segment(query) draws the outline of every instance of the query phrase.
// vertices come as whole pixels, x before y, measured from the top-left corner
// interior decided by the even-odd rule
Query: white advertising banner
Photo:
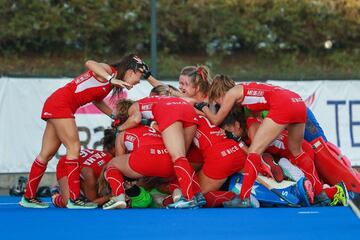
[[[40,117],[43,104],[46,99],[53,91],[67,83],[71,79],[14,78],[0,77],[0,173],[28,172],[34,159],[40,151],[42,137],[46,123]],[[299,93],[307,102],[313,111],[329,140],[340,147],[343,153],[351,159],[353,165],[360,165],[360,81],[318,81],[304,82],[282,81],[268,81],[276,85],[280,85]],[[76,115],[76,120],[79,131],[80,139],[83,147],[101,149],[100,140],[103,135],[103,129],[109,127],[111,122],[109,118],[97,110],[91,103],[79,109]],[[145,80],[125,94],[126,97],[135,100],[148,95],[151,87]],[[47,171],[54,172],[59,155],[66,154],[63,146],[49,165]],[[176,86],[177,82],[168,82]]]
[[[0,77],[0,173],[10,173],[29,172],[31,165],[41,148],[42,137],[46,124],[40,117],[43,105],[47,97],[51,95],[56,89],[64,85],[72,79],[16,78]],[[111,122],[110,118],[98,111],[93,104],[88,104],[79,109],[76,115],[76,121],[79,131],[80,140],[83,147],[95,149],[101,149],[100,141],[103,136],[103,129],[110,127]],[[148,95],[152,86],[143,80],[139,85],[135,86],[130,92],[125,92],[124,95],[131,99],[136,100]],[[57,161],[60,155],[65,155],[65,148],[61,147],[56,156],[49,164],[47,168],[47,172],[55,172]]]

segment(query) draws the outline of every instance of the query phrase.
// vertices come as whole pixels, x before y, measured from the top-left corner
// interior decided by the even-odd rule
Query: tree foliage
[[[310,52],[323,50],[325,40],[331,40],[336,48],[353,50],[358,48],[360,40],[360,2],[356,0],[226,0],[157,0],[158,22],[158,50],[168,53],[182,53],[231,54],[237,51],[242,50],[271,53],[287,51],[306,51]],[[0,49],[2,53],[20,53],[59,54],[76,51],[88,53],[117,54],[126,51],[149,52],[150,42],[150,0],[90,0],[86,1],[80,0],[65,1],[61,0],[0,0]]]

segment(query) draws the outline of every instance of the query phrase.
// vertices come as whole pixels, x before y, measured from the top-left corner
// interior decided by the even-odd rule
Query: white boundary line
[[[9,202],[7,203],[0,203],[0,207],[2,205],[16,205],[14,204],[18,205],[19,203],[20,202],[14,202],[16,203],[12,202],[11,203]],[[43,202],[46,203],[51,204],[51,202]],[[21,205],[19,205],[19,206],[20,206]]]
[[[356,216],[360,219],[360,211],[358,207],[356,206],[352,200],[349,200],[348,203],[349,207],[352,209]]]

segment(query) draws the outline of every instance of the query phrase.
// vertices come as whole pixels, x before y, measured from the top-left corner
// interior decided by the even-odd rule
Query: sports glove
[[[241,137],[236,136],[234,133],[229,131],[225,130],[225,134],[228,139],[231,139],[237,141],[235,142],[239,142],[241,141]]]
[[[120,119],[116,119],[111,123],[111,127],[114,128],[116,128],[122,124],[120,123],[122,123]]]
[[[142,125],[151,126],[151,123],[155,120],[149,119],[141,119],[141,123]]]
[[[142,61],[142,65],[141,63],[142,67],[143,76],[146,80],[147,79],[150,77],[151,73],[151,72],[148,66],[145,62]]]
[[[200,103],[195,103],[194,106],[197,110],[202,111],[203,107],[207,106],[208,108],[209,104],[205,102],[198,102]]]

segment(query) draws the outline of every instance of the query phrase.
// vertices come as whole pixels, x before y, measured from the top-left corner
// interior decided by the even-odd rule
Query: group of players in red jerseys
[[[57,178],[60,184],[60,191],[54,193],[52,199],[55,206],[74,209],[95,208],[101,205],[103,209],[154,206],[152,202],[156,202],[155,196],[163,196],[157,206],[172,208],[227,207],[258,207],[256,199],[250,197],[252,188],[259,173],[272,177],[279,181],[283,180],[283,171],[276,161],[281,157],[285,157],[294,165],[301,169],[307,180],[301,183],[305,191],[307,205],[347,205],[348,193],[344,181],[325,188],[314,163],[315,154],[310,144],[304,140],[304,132],[307,119],[307,109],[304,102],[298,94],[283,88],[264,83],[251,82],[235,85],[233,81],[226,76],[220,75],[211,78],[209,69],[203,65],[186,67],[181,72],[179,80],[180,91],[162,83],[153,77],[148,67],[140,58],[132,54],[125,57],[119,64],[110,65],[89,60],[86,64],[88,70],[84,73],[53,93],[44,104],[42,116],[46,123],[41,152],[33,163],[25,193],[19,204],[24,207],[35,208],[46,208],[50,206],[37,198],[35,194],[47,163],[55,154],[61,143],[66,147],[67,153],[59,162],[57,169]],[[84,149],[80,151],[80,143],[74,116],[77,108],[92,101],[100,110],[115,120],[114,130],[106,130],[103,151]],[[136,101],[123,99],[118,101],[113,111],[103,100],[112,90],[114,96],[120,93],[125,86],[129,90],[140,81],[142,76],[154,87],[149,96]],[[228,178],[241,171],[244,176],[239,196],[223,188]],[[151,187],[157,189],[149,193]]]

